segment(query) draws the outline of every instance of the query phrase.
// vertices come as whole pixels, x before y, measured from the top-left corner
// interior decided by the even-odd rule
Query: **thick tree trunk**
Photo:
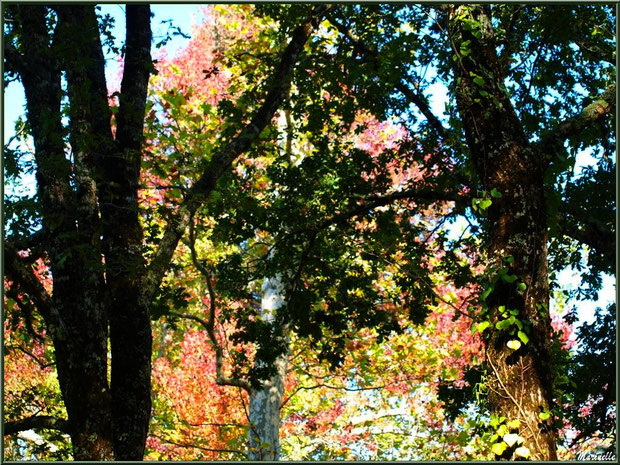
[[[46,28],[45,8],[38,6],[19,6],[18,11],[24,42],[24,62],[20,71],[26,95],[28,117],[34,138],[38,189],[43,209],[43,228],[48,232],[49,242],[47,246],[54,287],[52,305],[62,319],[66,332],[63,338],[54,338],[58,377],[70,424],[70,433],[76,460],[113,460],[109,388],[107,381],[107,318],[104,301],[102,268],[95,265],[101,262],[97,236],[82,217],[93,215],[97,208],[90,186],[82,185],[78,192],[74,192],[70,184],[71,168],[64,152],[60,107],[60,65],[55,50],[49,44],[49,34]],[[79,180],[82,173],[76,173]]]
[[[248,452],[249,458],[256,461],[271,460],[279,460],[280,456],[279,430],[280,424],[280,410],[283,397],[288,360],[289,331],[287,327],[277,324],[275,316],[278,309],[284,305],[284,286],[279,276],[265,279],[263,287],[263,296],[261,306],[261,315],[263,320],[273,324],[273,338],[284,340],[287,350],[273,362],[276,372],[271,378],[262,381],[262,388],[250,390],[249,418],[250,422]],[[255,364],[262,367],[266,362],[256,359]]]
[[[15,63],[26,92],[28,116],[34,138],[38,188],[43,208],[43,227],[49,240],[47,248],[54,285],[52,304],[66,330],[65,338],[54,337],[59,382],[67,410],[75,460],[140,460],[143,456],[150,415],[150,377],[151,337],[148,304],[141,297],[141,278],[145,273],[142,254],[142,234],[138,219],[137,193],[147,84],[152,65],[150,57],[150,10],[148,6],[127,6],[126,60],[121,91],[116,141],[112,136],[104,70],[104,60],[94,6],[67,6],[56,7],[58,22],[52,35],[47,28],[47,8],[39,6],[19,6],[14,8],[24,52]],[[60,107],[61,91],[60,78],[62,68],[66,71],[70,118],[69,131],[73,163],[65,155]],[[112,350],[112,383],[108,386],[108,323]],[[101,254],[105,254],[105,280]]]
[[[455,54],[455,91],[458,109],[464,124],[466,139],[484,191],[489,195],[493,190],[492,203],[487,212],[488,243],[487,247],[490,281],[496,280],[493,290],[486,300],[491,333],[486,342],[486,358],[489,374],[489,401],[492,412],[510,421],[519,420],[519,426],[513,431],[523,438],[523,443],[518,442],[504,451],[500,458],[514,458],[517,447],[527,447],[533,460],[556,460],[556,435],[551,419],[540,413],[550,411],[553,405],[549,342],[550,338],[549,295],[547,264],[547,225],[543,177],[546,166],[545,157],[535,151],[529,144],[507,94],[497,57],[489,6],[468,5],[448,8],[448,29]],[[509,327],[497,329],[495,324],[515,316]],[[522,324],[523,339],[509,332],[519,329],[515,319]],[[466,48],[470,53],[460,53]]]

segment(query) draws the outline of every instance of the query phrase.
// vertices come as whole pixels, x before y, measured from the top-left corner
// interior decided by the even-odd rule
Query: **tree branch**
[[[407,190],[399,191],[382,196],[370,196],[360,199],[359,204],[347,211],[337,214],[330,218],[325,220],[315,228],[321,230],[359,215],[364,214],[371,210],[379,207],[388,205],[398,200],[405,200],[420,199],[430,201],[451,201],[458,202],[464,199],[464,197],[454,192],[444,192],[426,188],[417,189],[413,188]]]
[[[251,389],[251,385],[247,380],[226,376],[223,369],[223,362],[224,356],[222,348],[217,339],[214,329],[216,313],[216,296],[211,282],[212,276],[208,269],[199,262],[195,249],[195,235],[193,219],[190,223],[190,239],[188,245],[190,249],[193,264],[203,276],[206,282],[209,294],[209,316],[208,321],[194,315],[174,312],[170,312],[171,315],[195,321],[202,325],[206,330],[215,353],[216,375],[216,384],[243,388],[249,393]]]
[[[605,224],[582,209],[570,204],[563,203],[560,206],[558,217],[558,222],[560,233],[588,246],[604,256],[606,260],[610,265],[614,263],[616,239],[614,231],[608,228]],[[578,228],[580,224],[584,228]],[[571,221],[577,224],[570,224]]]
[[[18,73],[25,67],[23,57],[14,46],[13,44],[8,41],[6,41],[4,45],[5,72],[12,73]]]
[[[5,289],[5,296],[15,301],[17,305],[21,310],[23,315],[26,329],[33,339],[44,342],[45,338],[36,332],[33,326],[34,319],[32,313],[32,306],[30,302],[24,302],[21,295],[19,293],[18,286],[13,282],[9,287]]]
[[[555,152],[555,148],[562,144],[565,140],[582,132],[585,128],[601,119],[601,118],[615,110],[616,91],[616,87],[614,83],[608,87],[594,102],[587,106],[577,115],[567,119],[558,124],[550,133],[547,137],[542,140],[538,145],[539,151],[543,154],[549,156]]]
[[[69,434],[70,432],[69,422],[65,419],[48,416],[33,416],[28,418],[4,423],[4,436],[16,434],[22,431],[26,431],[32,429],[54,429]]]
[[[231,142],[214,154],[202,173],[199,179],[189,190],[184,200],[179,206],[177,213],[169,222],[143,282],[143,298],[147,301],[151,301],[167,269],[179,241],[188,227],[194,213],[206,200],[214,188],[218,180],[238,156],[247,150],[273,118],[274,114],[286,97],[295,65],[299,54],[313,31],[318,25],[329,6],[319,4],[307,19],[293,31],[291,40],[282,55],[278,66],[272,75],[270,89],[263,103],[253,116],[250,121]]]
[[[153,66],[150,51],[151,42],[150,5],[126,5],[126,52],[117,119],[117,127],[116,138],[120,145],[121,152],[128,150],[132,151],[131,155],[134,159],[132,164],[134,169],[139,169],[140,155],[139,151],[142,143],[142,138],[147,91],[149,77]]]
[[[183,443],[175,442],[171,440],[164,437],[158,435],[152,434],[151,436],[155,437],[168,444],[174,445],[179,447],[188,448],[193,448],[198,449],[209,452],[224,453],[229,453],[238,454],[246,458],[248,458],[247,454],[243,451],[232,449],[221,449],[207,448],[199,445]]]
[[[29,265],[25,265],[22,260],[17,251],[9,242],[5,240],[4,245],[5,271],[7,277],[20,286],[21,290],[29,295],[35,306],[44,318],[48,331],[54,340],[61,340],[65,339],[67,330],[60,315],[53,305],[51,298]]]
[[[432,127],[441,138],[445,140],[448,138],[448,132],[443,126],[441,122],[432,112],[428,103],[423,96],[413,90],[401,81],[398,81],[395,85],[395,89],[405,96],[411,102],[418,108]],[[350,29],[330,15],[328,20],[337,27],[339,32],[349,40],[354,46],[360,50],[371,63],[374,70],[378,72],[379,66],[379,54],[374,50],[369,47],[351,32]]]
[[[604,50],[594,44],[589,43],[585,41],[576,41],[576,44],[585,55],[590,55],[596,60],[605,62],[615,66],[616,62],[613,56],[613,49],[609,50]]]

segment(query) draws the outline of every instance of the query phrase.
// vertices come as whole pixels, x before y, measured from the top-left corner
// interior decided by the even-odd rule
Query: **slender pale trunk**
[[[263,285],[263,295],[261,305],[261,316],[263,320],[272,324],[273,338],[285,340],[286,351],[274,360],[275,373],[271,378],[262,381],[261,389],[251,389],[250,398],[249,416],[250,422],[248,451],[250,460],[279,460],[280,456],[279,430],[280,422],[280,409],[282,401],[288,361],[289,330],[287,325],[278,324],[275,317],[277,312],[285,304],[284,286],[280,275],[272,278],[266,278]],[[265,361],[257,359],[254,363],[259,367],[265,365]]]

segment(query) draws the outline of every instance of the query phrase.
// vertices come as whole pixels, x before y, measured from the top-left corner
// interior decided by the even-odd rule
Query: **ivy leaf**
[[[503,439],[506,444],[510,447],[517,443],[521,444],[524,440],[522,437],[517,434],[512,433],[508,433],[503,436]]]
[[[520,421],[517,419],[516,419],[508,422],[507,424],[509,428],[514,429],[518,428],[520,425]]]
[[[530,451],[527,447],[523,446],[519,446],[514,452],[515,455],[526,459],[530,457],[531,455]]]
[[[492,452],[497,455],[499,455],[501,456],[506,449],[507,447],[506,443],[502,442],[501,443],[497,443],[493,444],[492,448]]]
[[[507,282],[510,283],[512,283],[517,280],[518,277],[515,275],[502,275],[502,279]]]
[[[489,327],[491,323],[488,321],[484,321],[480,323],[478,323],[476,327],[478,332],[482,333],[485,329]]]
[[[484,211],[485,210],[492,204],[492,200],[488,198],[484,199],[481,199],[478,204],[478,207],[482,210]]]

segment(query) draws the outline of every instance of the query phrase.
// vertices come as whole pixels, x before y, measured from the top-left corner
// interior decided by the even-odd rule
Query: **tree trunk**
[[[142,254],[142,234],[138,219],[137,193],[147,84],[152,64],[150,57],[150,10],[148,6],[127,6],[126,60],[120,97],[116,141],[112,136],[99,27],[95,11],[92,6],[56,6],[58,22],[52,34],[47,28],[47,8],[40,6],[17,6],[12,9],[25,53],[13,56],[26,93],[28,118],[34,139],[38,190],[42,205],[42,221],[53,280],[52,306],[66,330],[63,338],[53,335],[59,382],[67,412],[75,460],[142,460],[150,415],[150,377],[151,337],[148,304],[141,297],[141,278],[145,273]],[[73,163],[65,154],[61,108],[61,72],[66,71],[70,118],[68,131]],[[108,323],[112,350],[112,383],[108,386]],[[105,280],[102,259],[103,253],[105,257]]]
[[[273,362],[276,372],[271,378],[262,381],[262,386],[258,389],[251,389],[250,394],[249,417],[250,423],[248,453],[250,460],[260,461],[267,460],[279,460],[280,456],[279,431],[280,423],[280,410],[284,392],[284,387],[287,370],[288,359],[289,331],[286,325],[282,326],[276,322],[276,313],[284,304],[284,288],[280,276],[272,278],[266,278],[263,287],[263,296],[261,306],[261,315],[264,321],[269,322],[273,325],[273,338],[277,340],[284,340],[287,350]],[[256,359],[255,364],[260,367],[265,365],[264,361]]]
[[[111,297],[110,324],[110,341],[112,356],[111,387],[114,424],[115,455],[117,460],[142,460],[145,448],[151,411],[151,373],[152,335],[149,308],[151,302],[143,296],[143,278],[146,271],[143,253],[143,233],[139,222],[138,193],[144,120],[148,82],[152,65],[150,50],[151,43],[150,10],[149,5],[126,5],[126,52],[117,119],[116,138],[116,152],[101,164],[105,186],[102,190],[102,213],[108,289]]]
[[[17,11],[21,24],[24,43],[24,62],[20,71],[26,95],[28,119],[32,128],[37,166],[37,184],[43,211],[42,223],[49,239],[47,246],[54,289],[52,304],[62,319],[66,332],[63,338],[54,337],[58,377],[70,424],[70,433],[76,460],[113,460],[109,388],[107,381],[107,317],[105,307],[103,272],[101,262],[99,240],[88,221],[97,209],[96,201],[87,183],[82,184],[76,193],[71,186],[71,167],[64,152],[60,106],[61,91],[60,80],[60,66],[55,49],[51,46],[45,20],[46,9],[39,6],[20,6]],[[82,180],[81,173],[76,173],[76,181]]]
[[[545,158],[530,146],[504,86],[504,78],[499,65],[488,6],[469,5],[448,8],[448,31],[455,55],[455,91],[458,109],[464,124],[466,139],[484,191],[492,203],[486,211],[488,238],[487,246],[489,273],[493,289],[486,300],[490,333],[486,341],[486,360],[490,377],[488,383],[490,408],[497,416],[506,416],[506,422],[519,420],[519,427],[512,430],[524,439],[505,449],[500,458],[509,459],[528,452],[518,447],[527,447],[533,460],[556,460],[556,434],[550,417],[541,413],[550,411],[553,405],[552,388],[553,384],[549,343],[550,339],[549,294],[547,267],[547,224],[543,177],[546,166]],[[512,323],[499,323],[506,320]]]

